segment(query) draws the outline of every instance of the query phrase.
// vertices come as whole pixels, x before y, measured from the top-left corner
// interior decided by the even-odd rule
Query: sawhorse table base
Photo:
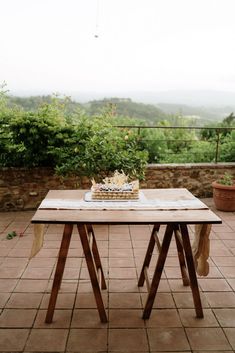
[[[146,282],[148,291],[148,295],[143,314],[143,319],[149,319],[162,274],[173,233],[175,237],[177,250],[183,283],[184,286],[190,285],[192,292],[196,315],[199,318],[203,318],[203,312],[195,269],[193,256],[188,232],[187,225],[185,224],[168,223],[161,245],[158,235],[160,224],[155,224],[152,231],[146,254],[138,283],[138,286],[143,286],[145,280]],[[151,283],[148,276],[148,270],[155,245],[158,247],[159,255]]]

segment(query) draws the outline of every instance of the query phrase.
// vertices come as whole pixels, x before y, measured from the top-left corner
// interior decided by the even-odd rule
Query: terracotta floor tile
[[[146,249],[144,248],[135,248],[133,249],[134,257],[138,257],[142,258],[142,263],[143,263],[146,253]],[[155,250],[154,251],[155,253]]]
[[[125,235],[125,234],[129,235],[129,226],[125,225],[110,225],[109,228],[109,233],[112,234],[116,234]]]
[[[112,352],[138,352],[136,351],[149,352],[147,337],[146,333],[144,329],[110,329],[109,332],[109,351]]]
[[[179,309],[179,313],[182,323],[184,327],[218,327],[219,325],[211,309],[205,309],[203,310],[204,318],[197,318],[194,309]]]
[[[0,308],[3,308],[7,302],[11,294],[12,293],[0,293]]]
[[[110,279],[109,282],[109,292],[139,292],[139,288],[136,280],[129,279],[127,280]]]
[[[222,327],[235,327],[235,309],[234,309],[228,308],[230,309],[215,309],[213,310],[216,317]]]
[[[119,309],[110,309],[109,312],[109,327],[114,328],[142,328],[145,326],[145,322],[142,318],[142,314],[143,314],[142,310],[136,310],[130,309],[132,310],[126,309],[127,310]]]
[[[110,240],[109,243],[109,248],[112,249],[125,249],[132,248],[132,244],[130,240],[121,241],[119,240]]]
[[[107,327],[108,323],[101,323],[98,311],[97,309],[81,309],[77,310],[77,309],[73,311],[73,315],[71,325],[72,328],[103,328]]]
[[[65,280],[63,279],[61,283],[60,292],[61,293],[75,293],[77,291],[78,281],[77,279],[69,280]],[[50,293],[51,293],[52,286],[53,282],[52,280],[49,280],[48,285],[46,291]]]
[[[39,293],[12,293],[12,294],[9,300],[6,305],[7,308],[13,308],[17,309],[22,308],[27,309],[38,308],[40,304],[42,297],[43,294]]]
[[[32,309],[27,310],[23,309],[4,309],[0,316],[0,327],[4,328],[13,327],[24,328],[28,328],[32,327],[34,319],[36,315],[36,310]]]
[[[216,232],[217,237],[222,240],[234,240],[234,232],[230,231],[232,232]]]
[[[14,248],[17,249],[31,249],[32,247],[32,240],[30,239],[24,239],[23,241],[21,237],[16,244]]]
[[[126,234],[114,233],[109,232],[109,236],[108,237],[109,241],[130,241],[131,239],[130,234]]]
[[[29,352],[60,352],[65,350],[66,341],[68,333],[68,330],[62,329],[32,329],[28,340],[26,346],[25,350]]]
[[[228,224],[224,223],[222,224],[214,224],[212,227],[213,231],[221,233],[226,232],[232,232],[232,229]]]
[[[190,343],[192,350],[203,350],[218,351],[227,350],[231,349],[230,344],[229,344],[223,331],[221,328],[186,328],[186,333]]]
[[[232,254],[235,255],[235,249],[233,248],[230,249]]]
[[[60,310],[56,309],[54,312],[53,319],[52,323],[49,324],[45,323],[45,321],[47,310],[40,310],[37,312],[37,316],[35,321],[34,324],[34,328],[69,328],[72,314],[72,310]]]
[[[158,293],[165,292],[169,292],[171,291],[167,280],[161,279],[160,284],[159,282]],[[147,287],[145,282],[144,285],[145,286],[139,287],[139,289],[141,293],[143,292],[147,292]]]
[[[110,256],[109,261],[109,267],[116,267],[120,268],[125,267],[125,268],[130,267],[134,267],[135,265],[134,259],[132,258],[128,259],[130,258],[111,258]]]
[[[78,287],[77,291],[79,292],[77,293],[93,293],[93,292],[90,280],[88,279],[84,280],[79,280]]]
[[[0,292],[12,292],[14,289],[18,281],[17,279],[1,279],[0,284]]]
[[[163,308],[161,309],[175,308],[175,306],[172,295],[171,293],[157,293],[154,303],[153,308],[159,309]],[[143,293],[141,294],[143,306],[144,308],[147,298],[147,293]]]
[[[235,328],[225,328],[224,331],[227,337],[229,342],[234,350],[235,348]]]
[[[7,237],[7,233],[5,230],[4,232],[0,232],[0,248],[3,249],[13,249],[17,243],[18,241],[17,237],[10,240],[9,240],[5,237]]]
[[[62,231],[63,233],[64,226],[61,224],[50,224],[47,229],[47,233],[52,233],[61,234]]]
[[[82,258],[76,258],[68,257],[66,261],[65,267],[68,268],[66,267],[73,268],[77,268],[77,269],[81,267],[82,262]]]
[[[140,294],[136,293],[110,293],[109,296],[109,308],[133,308],[141,308],[142,306],[141,301]]]
[[[8,257],[14,257],[12,258],[19,257],[25,258],[29,257],[30,253],[30,249],[13,249],[9,252]]]
[[[210,255],[211,257],[215,256],[216,257],[221,256],[225,257],[223,256],[230,256],[232,255],[232,251],[229,249],[228,249],[224,246],[220,248],[210,249]]]
[[[174,309],[153,309],[150,317],[146,322],[146,326],[149,327],[182,327],[182,326],[178,312]]]
[[[51,267],[52,268],[55,264],[56,262],[56,258],[36,258],[34,257],[29,261],[28,268],[34,267],[39,268],[45,267],[47,268]]]
[[[137,281],[137,277],[136,268],[114,268],[110,267],[109,270],[109,278],[114,279],[136,279],[136,283]]]
[[[8,255],[10,253],[11,249],[9,248],[0,248],[0,257],[4,257]]]
[[[104,240],[97,240],[97,244],[98,248],[99,249],[103,248],[108,249],[109,245],[109,242]]]
[[[89,280],[90,277],[89,274],[87,267],[85,266],[86,267],[82,267],[81,271],[78,275],[80,280],[85,280],[83,279],[88,280]],[[103,269],[104,271],[104,268]],[[106,276],[107,278],[107,275]]]
[[[66,267],[64,271],[63,278],[64,280],[69,279],[77,279],[79,278],[80,268],[72,268]]]
[[[232,288],[234,291],[235,289],[235,279],[229,279],[227,280],[229,284]]]
[[[179,267],[179,263],[178,256],[168,256],[166,259],[165,266],[168,267],[174,267],[178,268]]]
[[[233,292],[207,292],[209,293],[205,293],[206,298],[209,304],[212,308],[226,308],[230,307],[231,308],[235,308],[235,293]]]
[[[6,352],[23,351],[27,338],[29,334],[29,330],[27,329],[0,329],[0,351],[2,352]]]
[[[107,351],[107,329],[71,329],[69,335],[67,347],[67,351],[76,352],[80,352],[84,353],[87,352],[94,353],[98,352]]]
[[[122,257],[132,258],[133,256],[133,250],[131,249],[109,249],[109,256],[111,257],[124,258]]]
[[[38,280],[20,279],[14,291],[17,292],[39,292],[43,292],[46,290],[48,283],[48,281],[46,280]]]
[[[47,230],[44,235],[45,242],[46,241],[58,241],[56,240],[61,241],[63,235],[63,231],[58,231],[57,233],[53,233]]]
[[[173,296],[176,303],[177,308],[194,308],[194,305],[192,293],[188,292],[184,293],[173,293]],[[202,293],[200,293],[201,303],[202,301],[202,307],[208,307],[209,305],[207,301],[207,296],[205,297],[206,296]]]
[[[59,309],[72,309],[74,305],[75,295],[75,293],[59,293],[57,299],[56,304],[56,308]],[[48,292],[48,294],[44,294],[43,297],[40,307],[42,309],[47,309],[48,307],[50,295]]]
[[[23,272],[23,269],[11,267],[10,268],[4,267],[0,267],[0,279],[5,278],[5,279],[16,278],[14,279],[20,278]]]
[[[141,248],[146,250],[149,242],[148,240],[137,240],[133,239],[132,242],[133,249],[134,248]]]
[[[57,251],[60,247],[61,241],[59,240],[49,240],[49,238],[46,238],[43,244],[43,248],[46,249],[57,249]],[[70,247],[72,243],[72,242],[71,240]]]
[[[235,278],[235,266],[227,266],[229,267],[224,266],[220,266],[219,269],[223,275],[227,278]]]
[[[231,256],[223,257],[225,256],[212,256],[212,259],[216,266],[235,266],[235,257]]]
[[[170,279],[182,278],[181,276],[181,272],[179,267],[165,267],[165,273],[167,278]]]
[[[32,268],[27,268],[24,273],[23,272],[22,278],[27,279],[49,279],[52,271],[52,268],[43,268],[45,267],[40,268],[32,267],[34,268],[30,267]]]
[[[37,253],[36,258],[54,258],[52,257],[56,258],[58,254],[58,249],[46,249],[42,248],[38,254]]]
[[[156,328],[149,328],[148,330],[148,334],[150,346],[150,350],[153,351],[172,351],[172,349],[175,351],[179,351],[190,350],[190,349],[187,338],[185,334],[184,329],[180,328],[163,328],[160,327]]]
[[[223,242],[227,248],[235,248],[235,239],[231,239],[227,240],[224,240]]]
[[[210,279],[206,278],[208,279],[199,279],[199,284],[202,291],[209,291],[207,292],[214,291],[230,291],[232,290],[226,280],[222,279]]]
[[[191,290],[190,286],[184,286],[182,280],[183,279],[169,279],[168,281],[170,288],[172,292],[191,292]]]
[[[26,266],[28,262],[28,259],[26,258],[19,258],[15,257],[17,258],[5,258],[5,259],[1,265],[1,267],[6,267],[10,268],[12,267],[16,267],[20,269],[24,269]]]
[[[206,277],[207,279],[214,278],[223,278],[223,276],[219,269],[215,266],[211,266],[210,264],[209,274]],[[198,276],[198,279],[203,278],[205,277],[203,277]]]
[[[78,293],[76,298],[75,307],[78,308],[89,309],[93,308],[97,308],[97,307],[93,293]],[[107,293],[103,293],[102,291],[102,296],[104,305],[107,309],[108,303],[108,297]]]
[[[83,257],[83,252],[82,248],[75,249],[71,248],[69,248],[68,255],[69,257],[73,257],[74,258],[79,257],[79,258]]]

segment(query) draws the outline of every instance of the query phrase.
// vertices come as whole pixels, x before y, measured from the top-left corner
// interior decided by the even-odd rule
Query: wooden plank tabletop
[[[62,210],[38,209],[32,219],[31,223],[51,223],[55,224],[74,223],[101,224],[150,224],[159,223],[163,224],[174,223],[184,223],[188,224],[209,223],[213,224],[222,223],[221,219],[211,211],[208,209],[171,210],[89,210]],[[143,192],[148,199],[154,199],[156,198],[164,200],[174,201],[178,199],[183,200],[190,200],[196,198],[186,189],[144,189]],[[84,196],[85,190],[52,190],[47,194],[46,198],[51,199],[80,199]]]

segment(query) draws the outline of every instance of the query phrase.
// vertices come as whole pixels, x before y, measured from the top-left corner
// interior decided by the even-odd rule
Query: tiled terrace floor
[[[142,263],[150,233],[150,228],[145,226],[100,226],[95,229],[109,290],[104,295],[109,321],[106,325],[100,323],[92,293],[85,263],[83,259],[77,232],[74,232],[53,323],[48,325],[44,323],[49,294],[62,230],[61,226],[48,226],[43,248],[37,256],[29,262],[28,257],[32,242],[33,231],[30,221],[33,212],[19,212],[17,213],[0,213],[0,352],[93,352],[140,352],[163,352],[167,351],[188,352],[213,352],[217,351],[230,352],[235,351],[235,213],[217,212],[223,221],[222,225],[213,226],[211,240],[210,275],[206,278],[199,278],[199,282],[205,315],[205,319],[196,319],[190,289],[182,286],[174,242],[172,243],[160,287],[150,319],[144,322],[141,317],[146,295],[146,288],[137,288],[137,279]],[[7,233],[14,230],[23,233],[23,237],[17,237],[11,240],[6,240]],[[210,205],[212,200],[205,200]],[[193,227],[190,231],[193,237]]]

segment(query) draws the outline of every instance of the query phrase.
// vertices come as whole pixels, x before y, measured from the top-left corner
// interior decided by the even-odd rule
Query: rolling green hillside
[[[125,118],[127,121],[127,117],[143,121],[151,125],[155,125],[164,120],[168,121],[173,125],[179,125],[178,116],[184,117],[185,122],[187,121],[186,125],[202,126],[209,123],[215,123],[231,113],[228,107],[222,108],[216,108],[192,107],[187,105],[173,104],[168,104],[164,103],[156,105],[152,104],[146,104],[132,101],[130,98],[115,98],[106,98],[98,100],[93,100],[82,104],[67,98],[62,98],[57,101],[62,104],[65,103],[66,109],[66,114],[68,115],[76,111],[77,109],[84,110],[86,114],[92,116],[100,114],[105,109],[110,109],[115,116],[122,117],[123,124],[125,124]],[[28,111],[35,111],[42,103],[51,103],[54,98],[51,96],[47,95],[45,96],[38,96],[22,97],[10,96],[8,101],[10,106],[16,105],[22,107],[23,110]],[[128,123],[130,123],[129,119],[128,118]]]

